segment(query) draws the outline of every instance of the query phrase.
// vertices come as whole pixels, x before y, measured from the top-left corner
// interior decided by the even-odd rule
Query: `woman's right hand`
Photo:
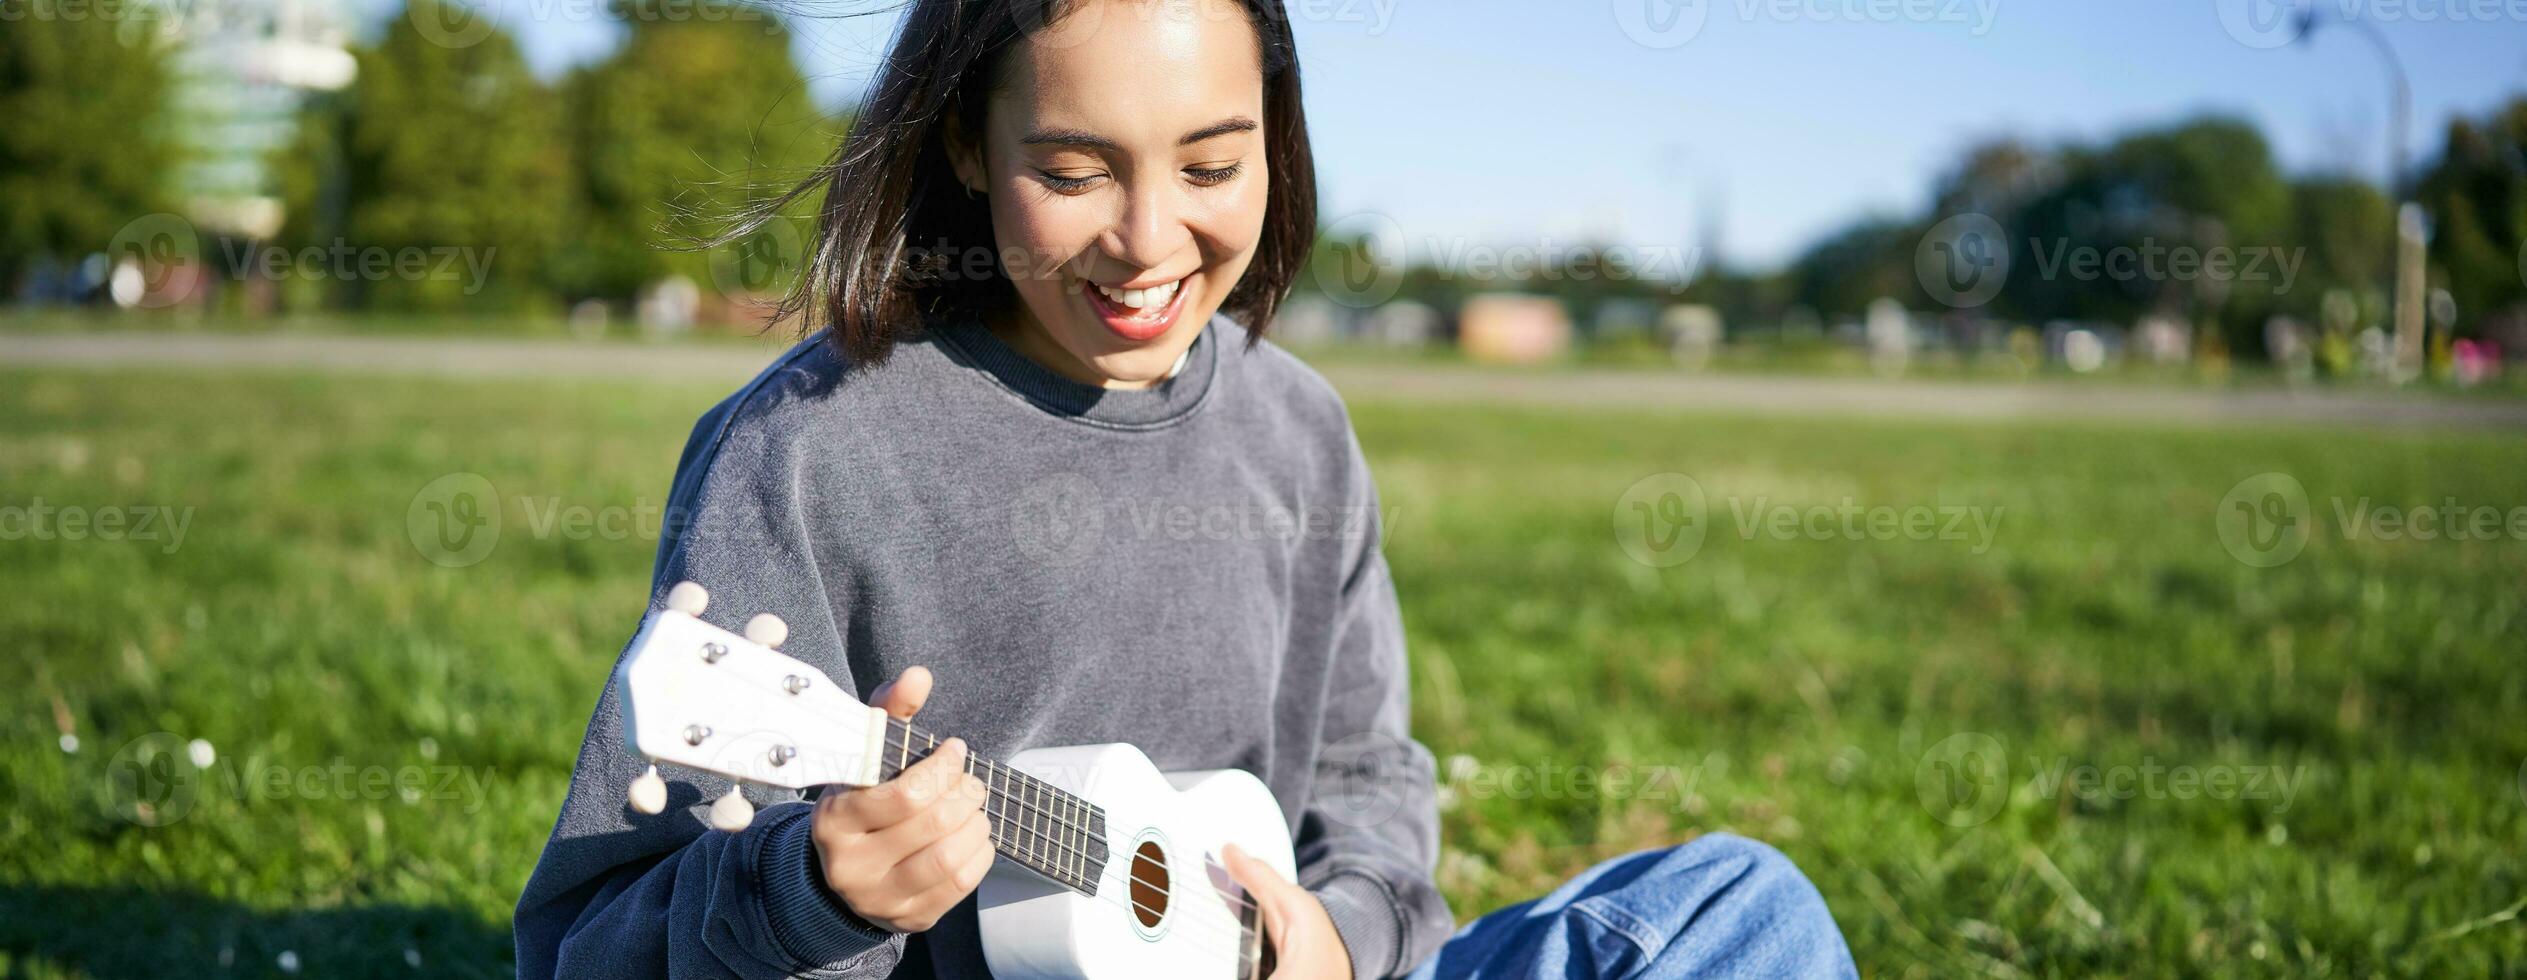
[[[880,786],[849,790],[829,789],[815,804],[812,835],[825,884],[855,913],[872,925],[898,933],[923,932],[977,887],[996,858],[983,805],[987,793],[983,782],[964,771],[968,749],[961,739],[950,738],[925,759]],[[908,720],[921,709],[933,685],[928,669],[914,666],[875,693],[871,702],[895,718]]]

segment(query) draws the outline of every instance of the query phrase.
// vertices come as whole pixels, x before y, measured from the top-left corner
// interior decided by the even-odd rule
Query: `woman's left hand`
[[[1285,880],[1275,870],[1231,844],[1223,852],[1224,861],[1229,874],[1245,890],[1261,912],[1266,939],[1275,953],[1273,976],[1301,980],[1353,980],[1348,951],[1321,903],[1312,893]]]

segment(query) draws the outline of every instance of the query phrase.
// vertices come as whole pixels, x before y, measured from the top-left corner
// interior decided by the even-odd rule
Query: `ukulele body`
[[[1232,842],[1291,881],[1296,878],[1292,845],[1278,803],[1260,779],[1240,769],[1163,774],[1140,750],[1124,743],[1033,749],[1011,757],[1010,766],[1103,807],[1108,858],[1094,895],[1063,888],[1009,861],[999,862],[977,891],[984,955],[995,977],[1097,980],[1149,977],[1245,980],[1260,974],[1262,922],[1222,864],[1222,848]]]

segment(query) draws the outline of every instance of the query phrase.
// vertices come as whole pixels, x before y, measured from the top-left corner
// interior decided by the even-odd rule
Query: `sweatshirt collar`
[[[935,331],[949,357],[981,373],[1045,413],[1093,425],[1126,429],[1154,428],[1173,423],[1199,408],[1217,382],[1219,317],[1215,315],[1200,331],[1169,378],[1145,389],[1111,389],[1085,384],[1060,375],[1015,351],[976,318],[959,317]]]

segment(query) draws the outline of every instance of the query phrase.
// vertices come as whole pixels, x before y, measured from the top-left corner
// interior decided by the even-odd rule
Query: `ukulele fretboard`
[[[969,751],[965,769],[983,782],[989,791],[984,807],[997,853],[1056,883],[1087,895],[1095,895],[1109,857],[1103,809],[1041,780]],[[885,753],[880,766],[882,779],[892,779],[936,750],[941,739],[900,719],[889,719]]]

